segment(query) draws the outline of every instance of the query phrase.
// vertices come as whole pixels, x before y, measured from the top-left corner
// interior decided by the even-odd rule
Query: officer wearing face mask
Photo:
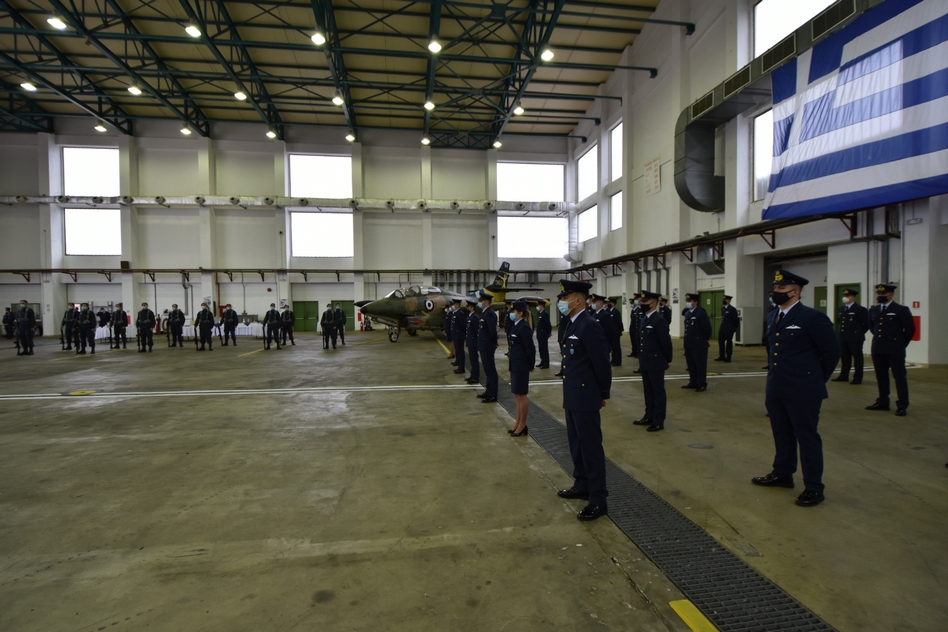
[[[660,294],[644,291],[640,295],[640,301],[644,311],[640,326],[640,353],[639,358],[645,402],[645,413],[642,418],[633,422],[634,425],[646,425],[649,432],[663,431],[666,417],[667,399],[664,381],[665,373],[672,362],[673,355],[668,322],[659,314],[657,308]]]
[[[605,305],[608,300],[606,297],[595,294],[590,297],[592,300],[593,316],[603,329],[610,348],[610,365],[616,366],[612,352],[616,338],[621,335],[613,317]]]
[[[453,372],[462,376],[466,371],[466,351],[464,342],[466,337],[467,314],[462,308],[462,298],[453,298],[454,308],[451,317],[446,324],[446,328],[452,330],[452,337],[454,341],[454,349],[456,358],[454,364],[457,368]]]
[[[638,357],[639,353],[638,347],[639,341],[639,331],[640,319],[643,311],[639,304],[639,298],[641,291],[636,293],[635,298],[629,299],[629,303],[631,307],[631,316],[629,332],[631,343],[631,351],[628,357]]]
[[[156,320],[154,312],[148,308],[148,303],[142,303],[142,308],[138,314],[136,320],[136,328],[138,332],[139,352],[145,352],[147,347],[147,352],[152,352],[153,348],[153,331],[156,324]]]
[[[232,304],[227,304],[222,315],[222,321],[224,329],[223,346],[228,346],[229,338],[236,347],[236,337],[235,335],[236,327],[239,321],[238,315],[231,305]]]
[[[493,296],[482,291],[478,296],[482,309],[479,325],[477,342],[478,346],[478,354],[485,373],[485,391],[477,395],[484,403],[493,403],[497,401],[498,387],[498,376],[496,368],[494,355],[498,344],[498,318],[492,307]]]
[[[699,305],[700,295],[695,293],[688,293],[686,297],[686,308],[683,312],[684,324],[684,335],[683,344],[689,376],[689,382],[680,388],[687,389],[693,389],[697,392],[703,392],[707,390],[707,366],[709,342],[713,332],[710,318],[705,310]]]
[[[660,306],[659,311],[660,315],[664,318],[669,325],[671,325],[673,316],[672,309],[667,305],[668,301],[667,297],[662,296],[660,300]]]
[[[822,401],[828,397],[826,385],[840,357],[839,341],[828,317],[818,310],[803,305],[800,301],[802,290],[809,280],[785,270],[777,270],[774,277],[772,297],[778,308],[769,315],[767,329],[770,351],[770,370],[767,377],[766,404],[775,444],[775,456],[772,470],[768,475],[752,478],[754,484],[769,487],[794,488],[793,475],[797,468],[797,445],[805,487],[795,504],[806,507],[815,506],[824,500],[822,441],[817,429]]]
[[[281,350],[280,331],[281,318],[279,313],[276,309],[275,304],[271,302],[269,311],[265,315],[263,323],[266,332],[265,349],[269,350],[271,346],[271,342],[275,340],[278,350]]]
[[[200,348],[196,351],[203,351],[207,345],[207,351],[212,351],[212,329],[215,323],[213,314],[206,303],[202,303],[201,310],[197,315],[195,322],[198,332],[200,343]]]
[[[290,309],[288,305],[284,305],[281,317],[281,328],[283,345],[286,346],[287,338],[289,338],[291,345],[295,347],[295,341],[293,331],[295,324],[295,313]]]
[[[719,355],[714,361],[731,362],[733,347],[733,338],[740,326],[740,318],[736,309],[731,304],[733,297],[726,294],[723,298],[723,306],[721,312],[721,323],[719,329]]]
[[[121,343],[123,349],[127,348],[127,339],[126,332],[128,321],[127,316],[123,308],[123,304],[120,302],[116,304],[116,308],[112,315],[114,346],[115,350],[119,348],[119,343]]]
[[[62,320],[62,328],[63,326],[65,340],[67,344],[66,350],[71,350],[73,347],[73,341],[75,334],[75,329],[78,316],[78,311],[74,305],[70,305],[67,309]]]
[[[36,323],[36,319],[34,309],[30,308],[26,300],[21,300],[17,315],[17,332],[20,348],[17,355],[33,355],[33,334]]]
[[[90,353],[95,355],[95,342],[96,316],[89,308],[88,303],[82,303],[77,323],[79,332],[80,342],[80,346],[76,351],[77,354],[85,354],[87,344],[90,348]]]
[[[894,293],[898,286],[894,284],[881,284],[876,287],[877,303],[869,311],[870,329],[873,334],[871,353],[879,391],[879,396],[874,404],[866,407],[867,410],[890,411],[890,400],[889,371],[891,370],[895,383],[898,398],[896,402],[896,416],[906,416],[909,403],[909,396],[905,362],[906,348],[916,333],[916,328],[912,314],[907,306],[900,305],[894,301]]]
[[[863,347],[866,333],[869,329],[869,314],[867,309],[857,303],[858,291],[849,288],[843,290],[842,305],[839,311],[837,319],[841,349],[841,364],[840,375],[833,380],[840,383],[849,381],[850,366],[854,368],[852,384],[861,384],[863,379],[864,361]]]
[[[180,310],[177,304],[173,304],[172,309],[168,317],[169,329],[171,336],[171,347],[184,346],[183,337],[183,327],[185,323],[185,316],[182,310]]]

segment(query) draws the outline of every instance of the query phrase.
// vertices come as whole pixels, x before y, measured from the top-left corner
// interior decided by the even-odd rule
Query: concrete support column
[[[200,236],[200,260],[199,267],[206,268],[215,268],[215,263],[214,251],[216,232],[216,212],[214,208],[210,207],[202,207],[198,209]]]
[[[489,200],[497,200],[497,173],[498,153],[498,149],[490,149],[485,152],[486,186],[485,197]]]
[[[430,270],[433,266],[433,240],[432,217],[431,212],[422,212],[422,260],[424,270]],[[421,174],[421,199],[430,199],[432,195],[431,147],[422,147],[420,156]],[[423,284],[432,285],[432,274],[425,272]]]
[[[121,207],[121,220],[123,260],[128,262],[130,268],[134,269],[142,267],[144,263],[141,259],[139,245],[139,223],[138,208],[134,206]],[[123,272],[121,276],[123,309],[132,314],[136,314],[142,301],[147,301],[150,305],[154,302],[154,298],[140,291],[142,280],[141,275],[128,272]],[[156,306],[152,306],[153,312]]]
[[[63,268],[64,246],[64,232],[63,209],[57,205],[41,204],[39,210],[41,231],[37,247],[40,253],[40,262],[42,267],[55,268]],[[62,153],[53,134],[40,133],[36,135],[38,187],[40,195],[56,196],[63,194],[62,181]],[[40,290],[41,314],[36,314],[44,321],[44,334],[51,335],[58,332],[61,315],[65,310],[67,297],[67,287],[64,279],[65,275],[53,274],[43,274],[40,282],[41,286]]]
[[[120,163],[119,162],[120,176],[120,195],[125,196],[137,196],[139,189],[138,146],[136,137],[132,136],[120,135],[118,139]]]
[[[274,163],[274,183],[275,189],[273,193],[278,196],[289,196],[289,191],[288,170],[286,167],[287,158],[286,149],[286,142],[282,140],[274,141],[273,151]]]
[[[203,193],[207,195],[217,195],[216,176],[216,155],[214,145],[214,141],[210,138],[201,138],[194,141],[198,144],[198,168],[200,181],[204,189]]]

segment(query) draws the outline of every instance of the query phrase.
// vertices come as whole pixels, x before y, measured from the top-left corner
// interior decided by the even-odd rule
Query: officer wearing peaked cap
[[[446,324],[446,328],[450,328],[453,334],[454,348],[456,359],[454,364],[458,367],[454,371],[455,374],[463,375],[466,371],[465,343],[466,335],[467,313],[462,306],[463,300],[456,297],[453,301],[455,308]]]
[[[563,405],[566,412],[567,433],[574,470],[574,485],[558,492],[559,497],[588,499],[588,505],[577,514],[580,520],[593,520],[607,513],[606,463],[603,449],[600,411],[610,397],[611,379],[610,347],[603,330],[585,308],[591,283],[562,279],[557,306],[559,311],[567,317],[561,350],[563,357]]]
[[[611,356],[610,364],[616,367],[614,350],[617,338],[621,335],[617,324],[613,316],[606,305],[608,300],[605,296],[594,294],[591,297],[594,310],[594,317],[602,327],[607,339],[609,343]]]
[[[721,309],[721,320],[718,339],[719,347],[719,354],[715,361],[731,362],[733,347],[733,337],[740,327],[740,318],[736,309],[731,304],[733,297],[729,295],[723,295],[723,305]]]
[[[486,403],[492,403],[497,401],[498,389],[498,376],[496,368],[494,355],[498,344],[498,334],[497,330],[498,320],[497,315],[491,307],[493,296],[482,291],[477,297],[482,307],[477,340],[479,358],[485,374],[485,390],[476,396]]]
[[[469,358],[471,367],[471,375],[465,380],[469,384],[479,383],[480,379],[478,345],[478,335],[480,318],[475,310],[476,302],[472,298],[466,301],[468,316],[467,315],[466,334],[467,354]]]
[[[797,468],[797,444],[805,487],[795,503],[806,507],[817,505],[824,500],[822,441],[817,429],[822,401],[828,397],[826,383],[832,374],[840,356],[839,342],[829,318],[818,310],[803,305],[800,300],[803,287],[808,283],[806,279],[785,270],[777,270],[774,277],[772,298],[778,307],[769,315],[767,332],[770,352],[770,365],[766,388],[766,403],[775,443],[775,456],[771,473],[751,479],[754,484],[771,487],[794,488],[793,475]]]
[[[850,366],[854,368],[852,384],[861,384],[863,377],[864,361],[863,346],[866,333],[869,329],[869,314],[867,309],[858,303],[858,291],[848,288],[843,291],[842,305],[838,313],[839,335],[842,362],[839,376],[833,381],[842,382],[849,382]]]
[[[690,293],[686,295],[686,308],[683,312],[684,324],[684,337],[683,344],[690,381],[681,388],[693,388],[697,392],[707,391],[707,366],[709,341],[712,336],[712,327],[710,319],[707,313],[699,304],[700,298],[699,294]]]
[[[641,318],[640,328],[639,361],[646,407],[644,416],[632,424],[637,425],[647,425],[649,433],[663,430],[666,416],[667,400],[664,382],[665,373],[672,361],[673,355],[668,323],[658,312],[659,294],[646,291],[642,291],[639,296],[644,313]]]
[[[914,319],[908,307],[897,303],[893,299],[894,293],[898,286],[893,284],[881,284],[876,286],[877,302],[869,312],[870,328],[873,334],[871,353],[879,391],[879,396],[875,403],[867,407],[867,410],[890,411],[890,400],[889,371],[891,370],[896,386],[897,395],[896,406],[896,416],[905,416],[909,403],[909,396],[905,362],[906,349],[916,332]]]

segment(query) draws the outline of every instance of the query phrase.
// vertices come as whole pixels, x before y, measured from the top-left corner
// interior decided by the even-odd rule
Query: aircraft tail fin
[[[492,283],[483,289],[484,292],[493,296],[494,302],[500,302],[504,301],[507,290],[507,282],[509,275],[510,266],[508,262],[502,262],[500,269]]]

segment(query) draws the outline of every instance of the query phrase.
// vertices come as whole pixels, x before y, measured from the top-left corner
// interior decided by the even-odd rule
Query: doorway
[[[816,286],[814,289],[814,308],[826,314],[828,309],[827,300],[827,286]]]
[[[318,326],[321,314],[320,314],[318,301],[293,301],[293,308],[296,318],[296,330],[303,332],[314,332],[318,331]]]
[[[724,290],[709,290],[699,292],[699,304],[707,312],[712,324],[712,340],[717,340],[719,330],[721,322],[721,315],[724,292]]]

